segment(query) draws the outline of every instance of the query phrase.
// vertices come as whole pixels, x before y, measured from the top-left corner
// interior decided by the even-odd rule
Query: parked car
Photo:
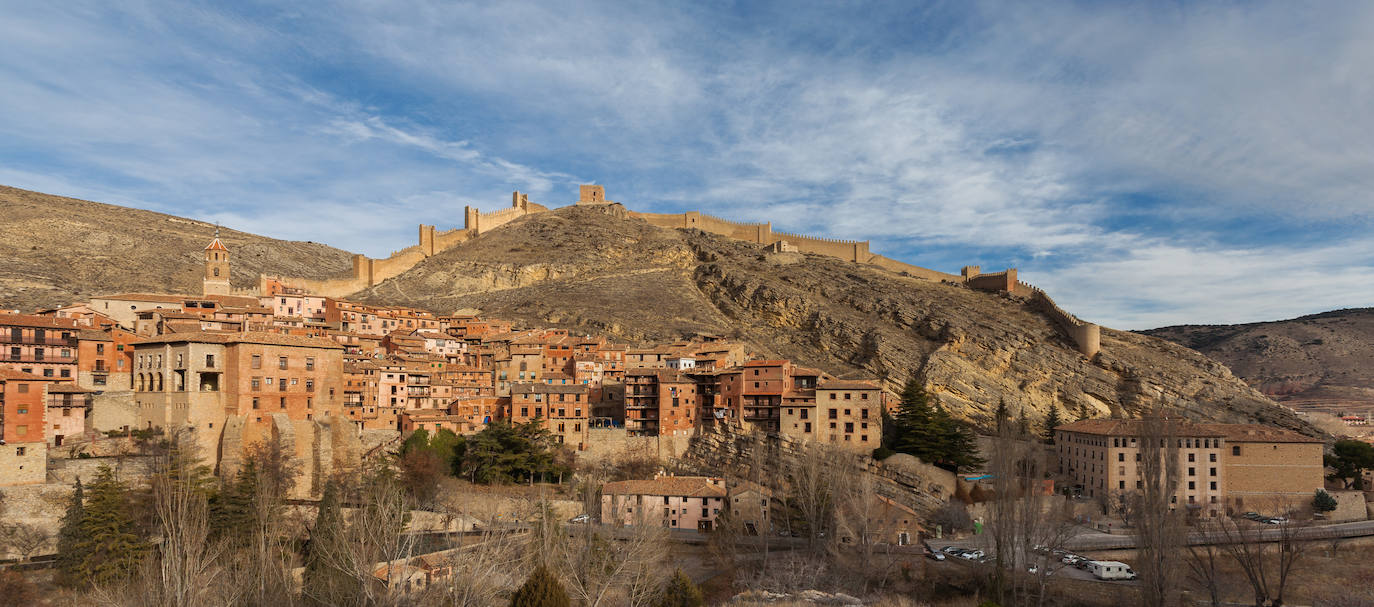
[[[584,513],[570,518],[568,522],[572,524],[586,524],[590,522],[590,518],[589,514]]]
[[[951,555],[955,555],[964,549],[958,547],[952,546],[944,546],[940,551],[946,554]]]
[[[926,554],[927,558],[938,561],[942,561],[946,560],[946,555],[940,552],[930,552]]]

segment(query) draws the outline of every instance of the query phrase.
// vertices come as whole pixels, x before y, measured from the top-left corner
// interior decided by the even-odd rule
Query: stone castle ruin
[[[964,266],[959,276],[913,265],[870,252],[869,242],[815,237],[772,230],[771,223],[740,223],[694,211],[675,214],[646,213],[623,210],[623,216],[641,219],[653,225],[666,228],[691,228],[757,244],[772,251],[809,253],[833,257],[856,263],[867,264],[922,279],[963,285],[978,290],[1007,293],[1028,298],[1033,308],[1048,317],[1082,354],[1090,358],[1100,352],[1100,329],[1097,325],[1083,321],[1059,307],[1044,291],[1018,280],[1015,268],[993,273],[982,273],[980,266]],[[373,286],[403,273],[424,259],[477,236],[528,215],[545,212],[550,208],[529,201],[527,194],[515,191],[510,207],[484,213],[471,206],[464,206],[464,227],[441,231],[432,225],[420,225],[418,244],[395,252],[383,259],[374,259],[361,255],[354,255],[352,277],[321,280],[260,275],[258,289],[261,295],[291,289],[332,297],[342,297]],[[577,206],[608,205],[623,206],[606,198],[604,185],[580,185]]]

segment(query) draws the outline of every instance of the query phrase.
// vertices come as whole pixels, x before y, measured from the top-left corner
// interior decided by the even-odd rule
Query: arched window
[[[213,275],[217,278],[220,274],[220,269],[216,266],[213,270]]]
[[[146,377],[142,372],[137,375],[137,391],[146,391]]]
[[[157,373],[159,374],[154,375],[155,380],[155,384],[153,390],[159,392],[163,391],[163,378],[161,373]]]

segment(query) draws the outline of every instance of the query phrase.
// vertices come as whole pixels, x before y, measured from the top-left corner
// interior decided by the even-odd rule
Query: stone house
[[[725,506],[726,490],[722,479],[709,477],[677,476],[662,475],[650,480],[632,480],[607,483],[602,488],[601,521],[606,524],[635,525],[657,525],[672,529],[687,529],[708,532],[713,529],[717,517]]]
[[[45,483],[47,474],[47,442],[45,430],[47,419],[47,390],[57,381],[42,376],[0,367],[0,486]]]

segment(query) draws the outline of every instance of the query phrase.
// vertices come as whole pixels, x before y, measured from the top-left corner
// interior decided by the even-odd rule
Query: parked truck
[[[1136,579],[1137,575],[1127,564],[1116,561],[1092,561],[1087,565],[1087,570],[1100,580],[1132,580]]]

